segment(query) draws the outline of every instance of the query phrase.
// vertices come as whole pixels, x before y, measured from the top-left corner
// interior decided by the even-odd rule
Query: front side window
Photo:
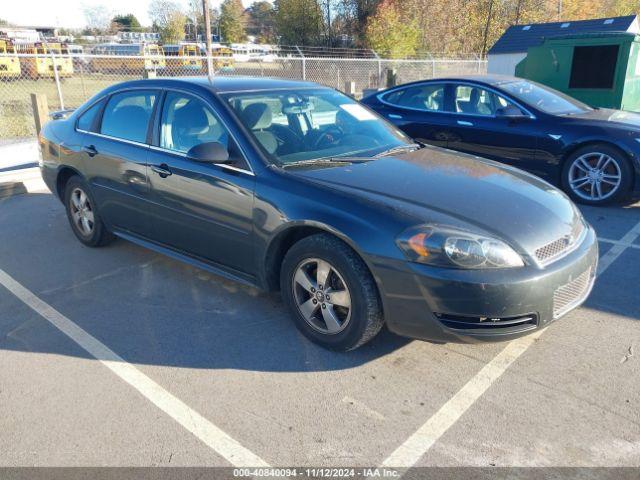
[[[229,135],[227,130],[208,105],[198,98],[175,92],[168,92],[165,100],[162,115],[160,137],[160,147],[182,153],[186,153],[195,146],[203,143],[214,142],[220,143],[229,150]]]
[[[284,164],[344,156],[360,156],[371,157],[385,150],[411,144],[410,140],[400,131],[354,100],[334,90],[323,88],[280,91],[269,91],[234,93],[226,94],[225,98],[243,125],[261,147],[268,159],[277,164]]]
[[[589,106],[577,100],[550,88],[530,81],[523,80],[501,83],[500,88],[522,102],[548,114],[563,115],[579,114],[591,110]]]
[[[100,133],[122,139],[142,143],[146,143],[147,130],[157,95],[155,92],[145,91],[130,91],[115,94],[111,96],[105,108]]]
[[[430,85],[416,86],[395,90],[382,97],[387,102],[395,106],[406,107],[426,111],[445,111],[445,86],[441,84]]]
[[[99,101],[92,106],[83,113],[79,118],[77,124],[77,129],[85,131],[93,131],[94,122],[98,113],[103,105],[104,101]]]

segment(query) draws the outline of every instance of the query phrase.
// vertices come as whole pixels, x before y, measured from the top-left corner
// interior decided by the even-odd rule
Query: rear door
[[[156,134],[158,141],[149,154],[151,196],[153,203],[153,237],[159,242],[172,248],[199,258],[242,273],[255,274],[255,265],[252,245],[253,207],[255,177],[236,142],[212,106],[202,98],[180,91],[167,91],[162,108],[158,115],[159,130]],[[219,142],[227,148],[233,164],[229,165],[200,162],[189,159],[187,152],[196,145],[207,142]]]
[[[158,97],[158,91],[152,90],[133,89],[114,93],[109,97],[95,128],[95,132],[84,132],[82,148],[85,156],[86,171],[102,216],[111,227],[145,237],[150,234],[150,220],[148,215],[149,185],[147,173],[148,139],[149,126]]]
[[[452,134],[449,139],[449,148],[511,164],[527,170],[535,170],[536,165],[535,159],[539,141],[539,128],[535,118],[509,100],[490,89],[467,83],[452,84],[452,93],[455,112],[453,116]],[[498,111],[506,108],[519,109],[523,116],[515,118],[500,116]]]
[[[448,85],[444,83],[430,83],[412,85],[395,89],[383,94],[379,99],[382,105],[380,113],[397,126],[413,139],[425,143],[446,148],[452,124],[452,117],[451,112],[446,103]]]

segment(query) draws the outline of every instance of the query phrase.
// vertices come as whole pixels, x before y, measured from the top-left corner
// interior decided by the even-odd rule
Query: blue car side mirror
[[[204,142],[193,147],[187,152],[187,156],[192,160],[199,162],[214,163],[231,163],[229,157],[229,152],[225,146],[218,142]]]

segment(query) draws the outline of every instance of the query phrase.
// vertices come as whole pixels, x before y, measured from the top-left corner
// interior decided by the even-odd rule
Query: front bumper
[[[380,289],[387,326],[393,332],[403,336],[439,342],[476,342],[509,340],[545,327],[551,322],[579,305],[587,298],[595,279],[598,257],[598,246],[594,230],[590,226],[582,244],[566,256],[543,268],[533,266],[511,269],[481,270],[466,270],[436,267],[378,257],[369,260]]]

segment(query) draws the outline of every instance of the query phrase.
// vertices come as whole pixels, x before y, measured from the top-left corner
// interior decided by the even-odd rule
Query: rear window
[[[85,131],[93,131],[94,122],[98,113],[102,107],[104,101],[99,101],[92,106],[83,113],[79,118],[77,122],[77,129]]]
[[[575,47],[572,64],[569,88],[612,89],[613,87],[619,47],[618,45],[606,45],[604,46],[583,46]]]
[[[141,143],[145,143],[149,121],[151,117],[156,97],[156,93],[147,91],[133,91],[113,94],[107,103],[102,120],[101,133],[105,135]]]
[[[444,111],[445,107],[444,103],[445,97],[444,91],[445,87],[443,84],[431,84],[427,85],[415,86],[395,90],[385,95],[383,98],[386,102],[400,107],[404,107],[426,111]]]

